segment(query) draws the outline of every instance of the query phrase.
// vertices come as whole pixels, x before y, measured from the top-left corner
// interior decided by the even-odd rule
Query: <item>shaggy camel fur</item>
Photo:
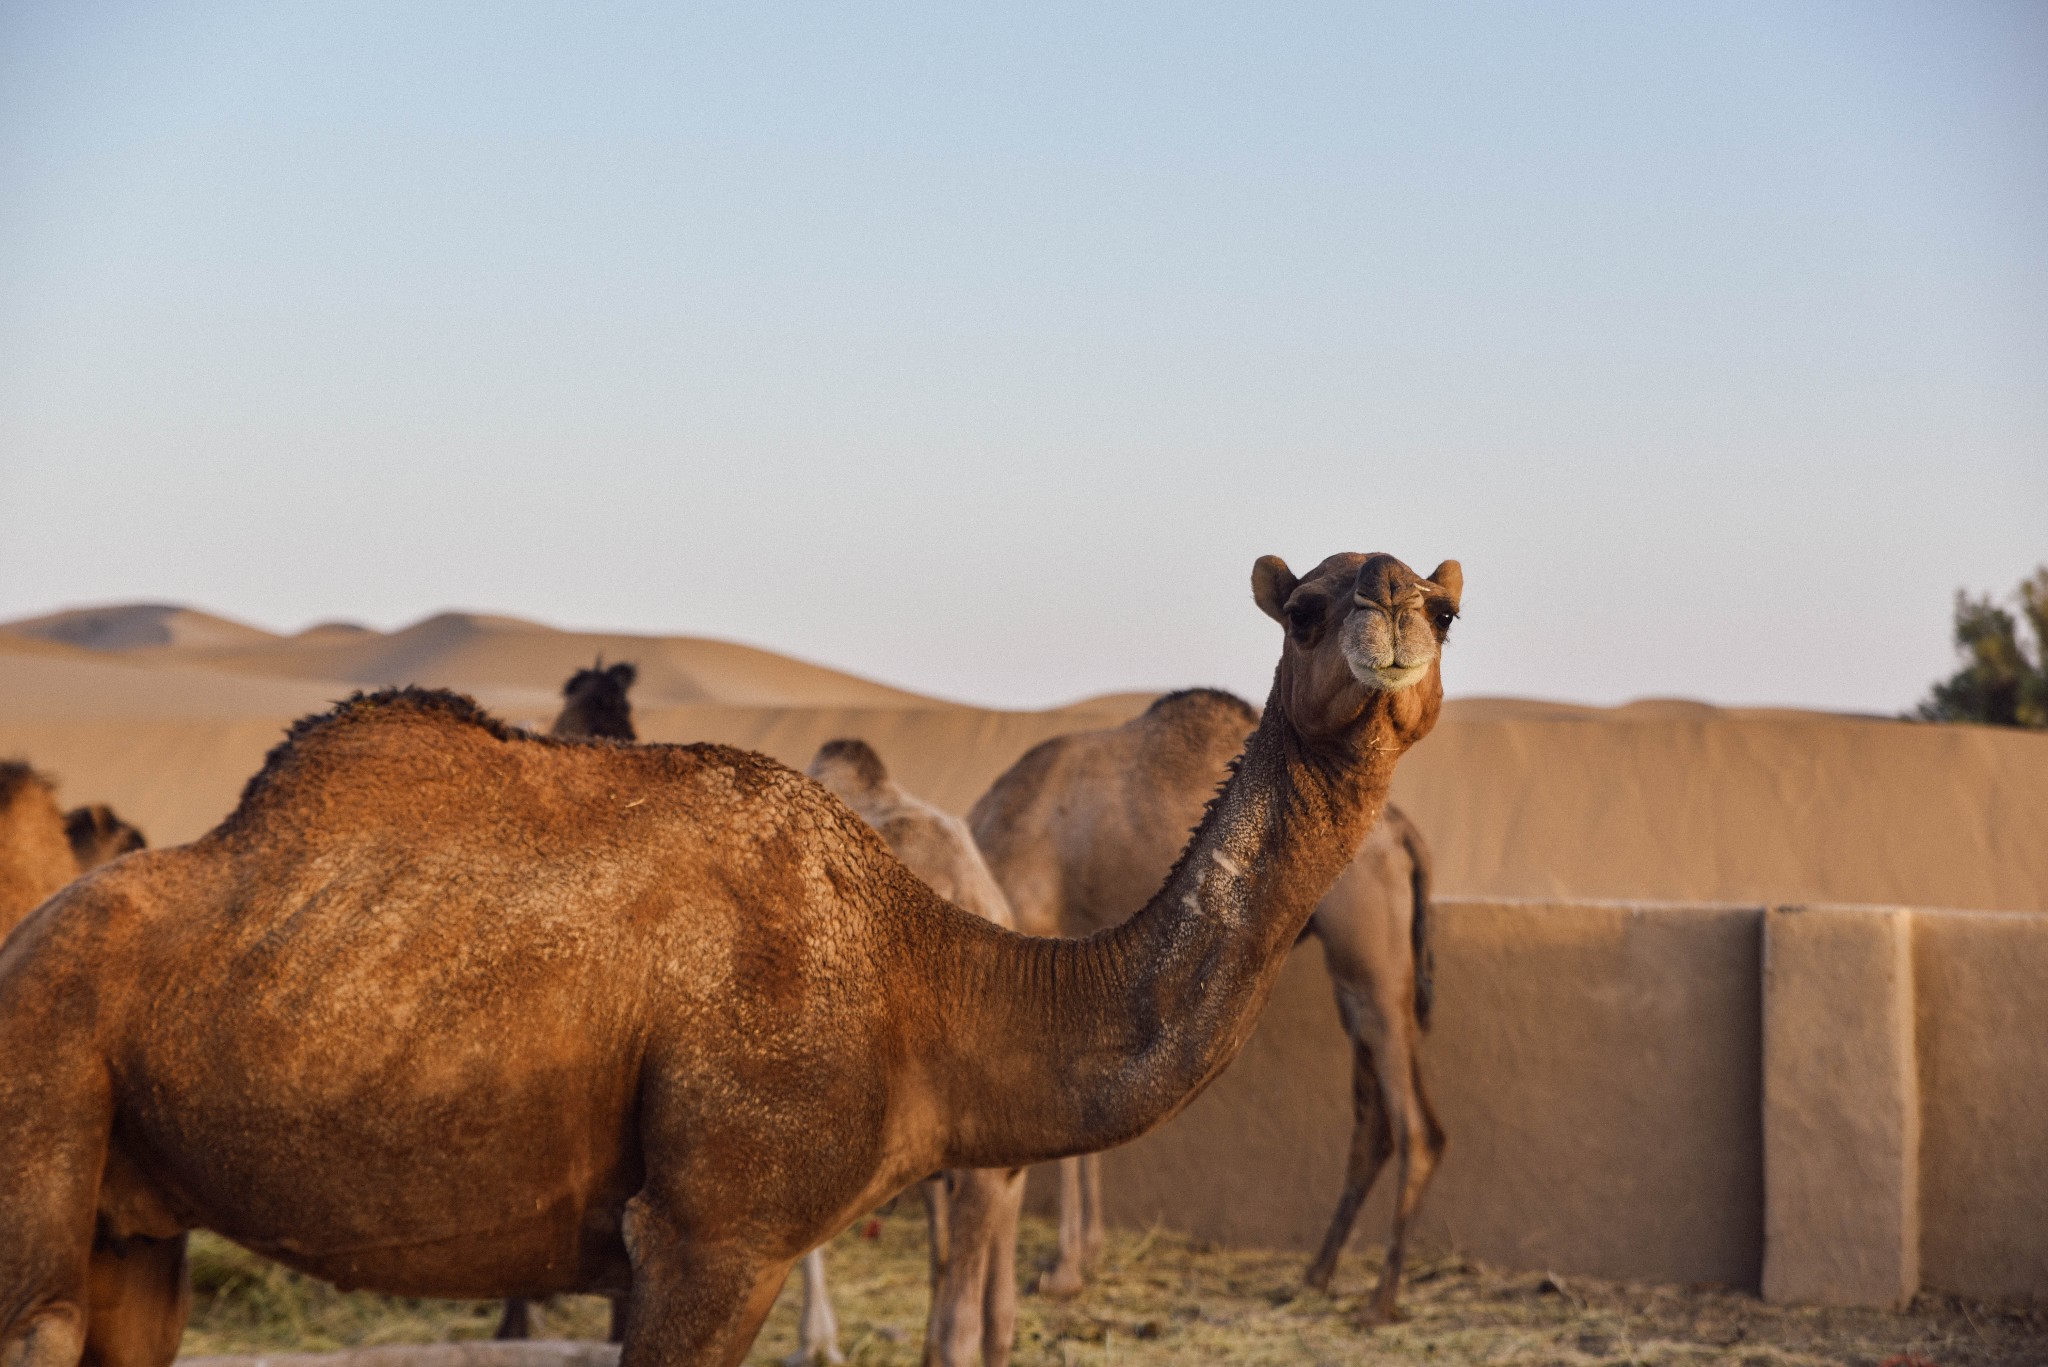
[[[600,657],[592,668],[578,670],[563,687],[564,706],[552,725],[549,735],[563,739],[605,738],[630,742],[637,739],[627,694],[637,678],[637,667],[629,661],[606,667]]]
[[[82,868],[66,835],[66,819],[57,804],[52,783],[23,762],[0,761],[0,941],[39,904],[77,877]]]
[[[147,848],[146,838],[140,830],[122,819],[107,805],[95,803],[73,809],[65,814],[65,833],[81,872],[88,871],[121,855]]]
[[[1027,933],[1081,937],[1115,925],[1144,904],[1259,719],[1255,708],[1230,694],[1205,689],[1169,694],[1123,726],[1057,737],[1036,747],[998,778],[969,814],[972,827]],[[1368,1319],[1393,1317],[1407,1230],[1445,1143],[1423,1084],[1417,1048],[1429,1009],[1430,971],[1427,942],[1429,861],[1421,836],[1391,804],[1307,925],[1321,941],[1354,1060],[1354,1134],[1344,1188],[1320,1254],[1307,1272],[1308,1283],[1326,1289],[1361,1203],[1390,1152],[1396,1157],[1398,1196],[1387,1262]],[[1099,1155],[1062,1162],[1059,1257],[1040,1285],[1050,1294],[1074,1294],[1103,1239]]]
[[[931,1292],[923,1360],[927,1367],[1006,1367],[1014,1339],[1016,1314],[1015,1237],[1024,1191],[1025,1169],[955,1169],[920,1183],[930,1230]],[[1013,928],[1012,912],[964,822],[903,791],[891,780],[879,756],[865,741],[840,739],[822,745],[807,770],[875,828],[896,855],[942,897],[996,925]],[[829,1349],[829,1360],[837,1361],[836,1330],[825,1289],[822,1251],[814,1250],[805,1264],[804,1343],[787,1367],[811,1361]]]
[[[1265,716],[1164,886],[1139,915],[1085,942],[1016,935],[945,902],[822,786],[761,756],[714,745],[613,747],[526,737],[453,695],[401,689],[356,699],[293,728],[222,824],[194,844],[117,859],[44,902],[0,948],[0,1057],[38,1060],[0,1079],[0,1367],[162,1367],[173,1360],[185,1312],[185,1232],[199,1225],[335,1284],[452,1298],[632,1290],[622,1366],[739,1364],[795,1259],[907,1184],[942,1168],[1014,1167],[1126,1142],[1179,1112],[1238,1052],[1292,944],[1381,811],[1400,754],[1432,729],[1441,708],[1440,649],[1462,586],[1455,561],[1425,580],[1389,556],[1337,555],[1299,581],[1273,556],[1254,567],[1255,600],[1288,627]]]

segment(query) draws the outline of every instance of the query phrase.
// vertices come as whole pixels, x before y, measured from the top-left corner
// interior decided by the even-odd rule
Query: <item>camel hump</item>
[[[1173,721],[1183,718],[1217,716],[1242,725],[1248,730],[1257,724],[1260,712],[1248,702],[1229,691],[1208,687],[1198,687],[1173,691],[1156,699],[1141,716],[1162,721]]]
[[[326,712],[300,718],[288,728],[285,738],[269,751],[261,768],[246,782],[236,808],[224,825],[232,825],[258,807],[288,776],[301,770],[312,758],[345,747],[348,738],[373,729],[426,727],[454,733],[471,733],[504,742],[544,745],[547,741],[506,725],[463,693],[409,686],[366,692],[358,691]]]

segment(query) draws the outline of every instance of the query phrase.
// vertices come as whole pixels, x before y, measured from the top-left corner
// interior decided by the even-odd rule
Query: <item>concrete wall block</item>
[[[1922,1271],[1926,1287],[1987,1298],[2048,1299],[2048,915],[1917,911],[1913,917],[1922,1121]]]
[[[1763,1101],[1765,1228],[1762,1292],[1769,1301],[1901,1308],[1919,1288],[1919,1192],[1920,1136],[1911,913],[1898,909],[1855,907],[1778,907],[1766,913],[1764,942]]]

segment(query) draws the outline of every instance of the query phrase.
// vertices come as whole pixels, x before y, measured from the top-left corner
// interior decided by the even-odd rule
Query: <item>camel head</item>
[[[1433,725],[1441,703],[1440,653],[1462,599],[1462,572],[1458,561],[1444,561],[1425,579],[1391,555],[1345,553],[1328,558],[1307,575],[1298,579],[1278,556],[1261,557],[1252,570],[1253,595],[1261,609],[1287,629],[1273,694],[1299,732],[1312,740],[1350,733],[1362,723],[1377,735],[1383,721],[1401,747],[1421,738]]]
[[[864,740],[849,738],[829,740],[820,747],[807,768],[808,775],[847,800],[881,789],[888,780],[885,766],[876,751]]]
[[[563,687],[564,706],[550,733],[558,738],[607,738],[626,741],[636,740],[627,693],[637,678],[636,665],[626,661],[606,667],[600,655],[593,667],[578,670]]]
[[[96,803],[73,809],[65,815],[66,835],[82,871],[88,871],[121,855],[146,848],[146,839],[138,828],[123,820],[106,805]]]

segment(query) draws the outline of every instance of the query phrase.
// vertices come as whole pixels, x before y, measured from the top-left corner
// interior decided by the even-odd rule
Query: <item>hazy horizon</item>
[[[1949,608],[1956,589],[2005,596],[2048,552],[2048,10],[2022,3],[1349,7],[799,11],[645,6],[12,6],[0,31],[0,620],[92,603],[170,601],[282,631],[341,617],[386,630],[451,607],[593,629],[734,639],[939,696],[1014,707],[1205,682],[1261,697],[1279,642],[1246,589],[1252,559],[1276,551],[1301,570],[1340,549],[1464,562],[1468,605],[1445,666],[1449,691],[1608,703],[1650,695],[1896,714],[1953,668]]]

